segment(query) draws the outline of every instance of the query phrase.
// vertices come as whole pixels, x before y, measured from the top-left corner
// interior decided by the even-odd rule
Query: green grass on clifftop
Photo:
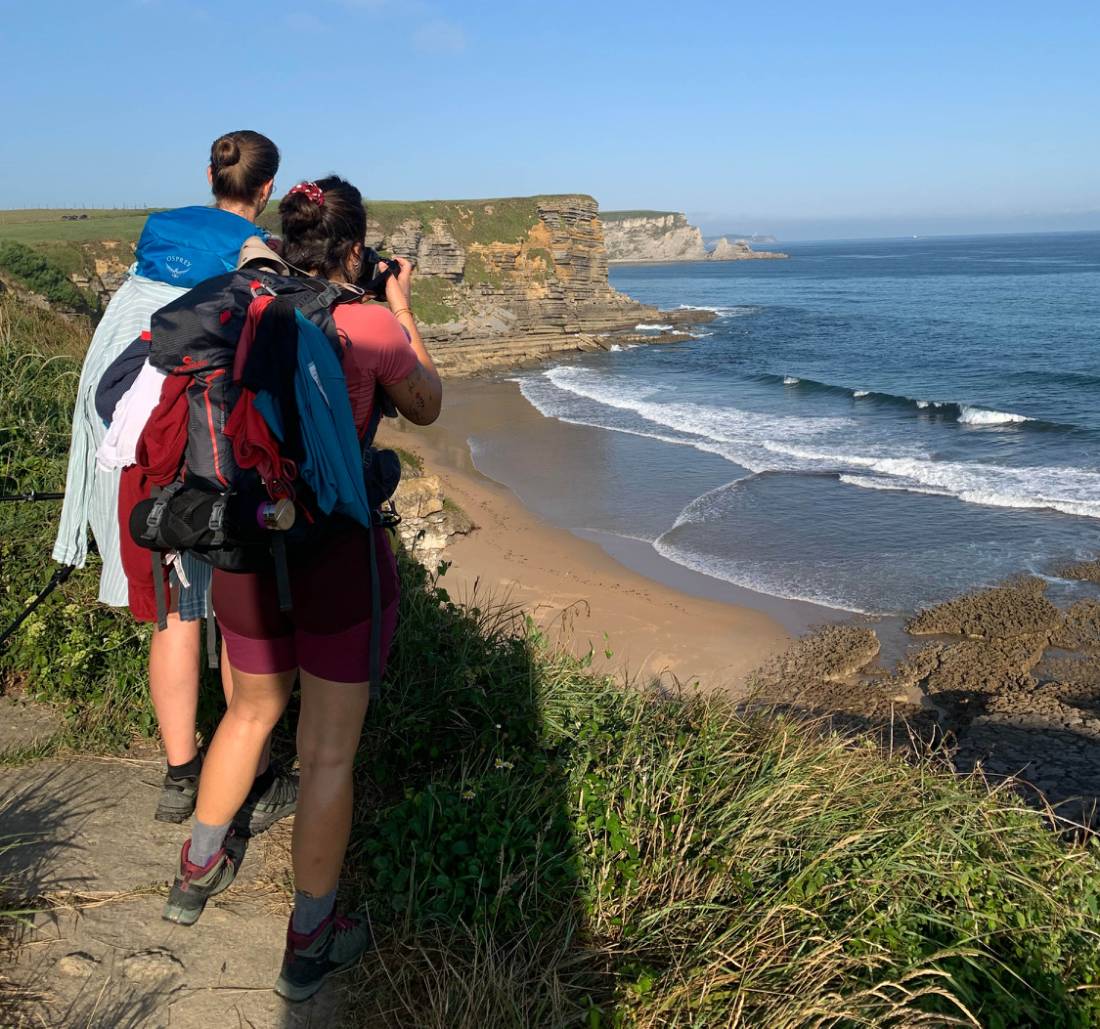
[[[538,209],[540,202],[557,198],[536,196],[532,197],[445,201],[367,201],[368,217],[378,222],[386,235],[408,220],[418,220],[423,231],[428,231],[432,222],[441,219],[461,245],[522,242],[539,220]]]
[[[513,1029],[517,1026],[639,1027],[974,1026],[1088,1027],[1100,1024],[1100,875],[1095,846],[1070,846],[1037,814],[930,760],[886,758],[871,741],[830,736],[772,717],[743,718],[722,697],[686,699],[624,687],[547,644],[533,625],[482,598],[456,604],[445,584],[401,555],[402,611],[389,676],[372,705],[356,769],[358,806],[344,880],[345,902],[368,905],[379,950],[343,982],[348,1024]],[[93,604],[96,569],[90,566],[50,601],[0,655],[0,680],[62,705],[87,746],[112,747],[154,730],[144,687],[145,630]],[[8,296],[0,302],[0,489],[57,488],[62,479],[81,339],[43,313],[20,311]],[[39,504],[0,505],[0,623],[7,623],[48,575],[56,511]]]
[[[649,219],[673,216],[679,213],[670,211],[642,210],[601,211],[599,216],[603,222],[613,222],[634,219],[645,218]]]
[[[29,243],[60,241],[83,242],[109,240],[136,242],[144,225],[146,217],[156,209],[143,210],[125,209],[35,209],[0,211],[0,238]],[[65,216],[86,216],[85,220],[67,220]]]
[[[521,242],[539,221],[538,208],[541,203],[581,196],[573,194],[461,200],[400,201],[370,200],[365,201],[369,220],[379,225],[383,234],[388,236],[402,224],[410,221],[418,223],[422,232],[430,232],[432,221],[441,220],[460,245]],[[260,223],[271,232],[279,232],[277,205],[273,205],[261,218]],[[583,199],[594,202],[591,197]]]

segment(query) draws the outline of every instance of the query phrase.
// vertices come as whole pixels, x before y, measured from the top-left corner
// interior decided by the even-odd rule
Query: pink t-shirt
[[[365,434],[372,412],[376,385],[391,386],[407,378],[417,368],[418,360],[405,331],[390,311],[379,304],[338,304],[333,314],[340,337],[347,348],[342,362],[353,414],[360,437]]]

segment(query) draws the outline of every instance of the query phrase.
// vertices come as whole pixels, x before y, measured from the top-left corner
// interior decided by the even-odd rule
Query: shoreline
[[[828,618],[829,610],[765,597],[737,587],[702,592],[693,577],[719,587],[726,585],[676,565],[652,552],[653,564],[641,570],[635,556],[629,565],[590,536],[554,524],[528,507],[512,490],[479,471],[469,441],[478,432],[507,425],[522,433],[525,420],[547,420],[522,397],[516,384],[488,379],[447,380],[444,413],[435,425],[422,429],[401,422],[385,424],[379,434],[379,446],[394,445],[414,452],[423,459],[426,473],[439,476],[446,496],[459,506],[477,527],[468,536],[455,538],[446,549],[450,566],[442,583],[457,600],[513,604],[528,612],[555,643],[563,643],[577,656],[592,651],[594,668],[632,677],[662,677],[742,694],[747,675],[783,651],[799,635]]]

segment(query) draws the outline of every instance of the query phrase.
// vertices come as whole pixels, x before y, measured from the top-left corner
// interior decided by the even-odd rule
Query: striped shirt
[[[59,563],[84,567],[87,555],[87,530],[90,526],[103,562],[98,595],[101,603],[122,608],[128,604],[128,585],[120,557],[118,509],[120,470],[103,471],[96,466],[95,454],[107,431],[95,408],[95,391],[105,371],[126,346],[150,327],[152,314],[187,291],[134,274],[134,268],[110,302],[94,334],[82,368],[74,414],[64,500],[59,529],[52,556]],[[192,587],[181,592],[180,617],[193,619],[205,615],[206,587],[209,580],[209,567],[194,559],[184,563]]]

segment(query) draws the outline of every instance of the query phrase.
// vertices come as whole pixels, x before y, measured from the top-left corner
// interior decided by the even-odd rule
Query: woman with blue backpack
[[[301,699],[297,739],[300,783],[292,846],[295,895],[277,993],[296,1002],[315,995],[327,975],[353,964],[373,943],[365,913],[336,914],[336,891],[351,829],[353,765],[372,687],[382,675],[396,623],[399,588],[396,565],[385,529],[369,516],[336,521],[315,543],[295,552],[288,543],[285,564],[254,571],[214,570],[213,600],[235,681],[230,705],[208,749],[190,839],[184,846],[163,917],[186,926],[197,921],[208,899],[226,889],[235,878],[241,855],[231,824],[251,785],[252,771],[268,736],[286,708],[295,681],[300,681]],[[337,302],[330,312],[341,353],[340,408],[353,442],[369,445],[380,405],[387,399],[413,424],[428,425],[438,417],[442,398],[441,380],[421,339],[410,304],[411,263],[396,258],[385,281],[386,305],[363,302]],[[366,213],[359,190],[336,176],[296,185],[281,202],[283,257],[294,273],[328,294],[353,294],[365,263]],[[244,386],[255,354],[274,361],[303,344],[302,316],[285,321],[274,298],[261,317],[250,351],[237,382]],[[295,421],[308,422],[305,393],[298,390],[287,402]],[[280,603],[281,594],[293,599],[290,606]]]
[[[62,564],[83,567],[87,556],[87,530],[90,525],[102,563],[99,602],[116,607],[129,606],[128,584],[120,556],[118,513],[119,477],[126,457],[104,463],[103,446],[109,428],[95,408],[96,393],[106,370],[149,326],[154,313],[205,279],[236,267],[241,246],[247,238],[268,234],[254,224],[271,197],[280,157],[274,142],[259,133],[243,129],[220,136],[211,146],[207,175],[214,197],[214,206],[193,206],[151,214],[146,221],[129,275],[110,302],[93,336],[83,365],[74,417],[64,504],[52,558]],[[156,810],[155,819],[179,823],[193,812],[202,761],[195,742],[199,683],[201,618],[206,617],[210,569],[195,559],[183,563],[183,578],[174,581],[172,610],[163,627],[155,627],[150,647],[149,684],[168,764]],[[242,834],[257,833],[294,810],[297,782],[279,767],[270,764],[266,747],[258,760],[239,822]],[[232,679],[223,668],[223,684],[228,699],[232,691]]]

